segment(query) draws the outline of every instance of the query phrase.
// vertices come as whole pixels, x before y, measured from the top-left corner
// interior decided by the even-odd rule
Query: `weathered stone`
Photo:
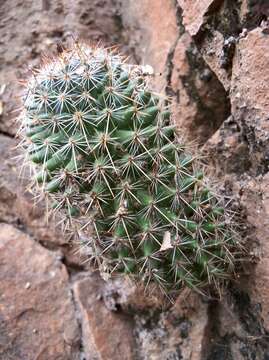
[[[175,94],[174,111],[177,126],[190,138],[202,143],[209,138],[229,115],[230,108],[230,104],[225,91],[222,85],[203,59],[196,46],[188,33],[184,33],[178,40],[173,56],[172,61],[173,66],[172,68],[171,83],[172,93]]]
[[[80,335],[75,315],[75,311],[70,290],[67,271],[59,259],[59,254],[50,252],[39,245],[28,236],[9,225],[0,224],[0,302],[1,316],[0,359],[54,360],[74,360],[79,359],[79,343]]]
[[[221,4],[221,0],[177,0],[178,4],[182,8],[183,12],[183,21],[187,31],[189,32],[191,36],[195,36],[198,32],[205,21],[205,17],[209,10],[211,11]]]
[[[241,2],[240,13],[240,19],[243,26],[248,28],[249,29],[255,28],[256,27],[260,25],[261,21],[262,20],[269,16],[269,4],[267,0],[242,0]]]
[[[136,283],[127,277],[121,276],[115,276],[105,282],[102,290],[102,297],[107,308],[111,310],[116,310],[119,306],[123,311],[132,315],[141,313],[148,312],[154,313],[165,309],[171,307],[171,303],[164,294],[159,291],[159,289],[149,285],[146,292],[143,284]]]
[[[190,139],[194,139],[201,143],[211,136],[228,115],[230,110],[230,106],[225,89],[203,59],[189,34],[184,31],[181,14],[174,1],[170,0],[165,2],[157,1],[139,1],[124,3],[123,12],[123,21],[128,30],[130,41],[136,48],[142,58],[142,63],[147,63],[153,66],[155,73],[153,84],[157,90],[165,91],[174,99],[174,112],[177,125],[182,129]],[[140,44],[148,44],[144,49]],[[139,13],[139,18],[135,15]]]
[[[82,339],[84,346],[85,355],[87,360],[97,359],[100,360],[128,360],[135,359],[135,342],[133,334],[133,328],[131,320],[125,315],[119,311],[112,311],[107,308],[102,300],[102,289],[104,282],[97,274],[90,274],[84,279],[78,280],[74,285],[74,295],[82,315]]]
[[[176,17],[174,2],[173,0],[168,0],[164,1],[160,0],[139,0],[135,1],[131,0],[122,1],[122,12],[123,24],[128,30],[128,39],[131,47],[135,49],[137,56],[141,59],[140,63],[152,65],[155,75],[154,83],[157,91],[163,91],[167,85],[166,80],[167,73],[169,70],[167,67],[168,57],[170,56],[172,48],[175,44],[178,36],[177,18]]]
[[[268,51],[269,41],[269,35],[263,34],[261,27],[249,32],[245,38],[240,39],[235,55],[231,87],[231,100],[233,116],[240,125],[246,137],[250,150],[250,158],[253,166],[257,171],[268,172],[269,156],[269,120],[268,116],[269,112],[269,72],[264,70],[269,67],[269,55]]]
[[[241,200],[242,204],[246,210],[248,223],[254,227],[255,231],[254,235],[258,241],[259,247],[254,247],[253,251],[259,251],[259,256],[260,258],[254,270],[251,274],[251,278],[249,282],[250,286],[250,291],[254,303],[261,303],[262,316],[265,328],[269,331],[269,305],[268,301],[269,293],[269,220],[269,172],[265,176],[255,180],[250,180],[245,185],[242,192],[242,196]]]
[[[149,359],[153,360],[170,359],[195,360],[203,360],[203,340],[206,333],[207,321],[207,304],[202,302],[198,295],[188,290],[182,292],[175,304],[168,312],[164,312],[153,318],[148,317],[137,317],[136,328],[136,333],[138,338],[139,350],[139,354],[142,359]]]
[[[204,59],[208,65],[218,78],[223,85],[226,91],[229,91],[230,85],[230,72],[226,69],[221,66],[221,58],[223,62],[223,49],[225,40],[223,35],[220,31],[212,30],[212,35],[204,38],[202,43],[199,44],[199,49]],[[233,57],[229,59],[231,62]]]
[[[218,156],[212,157],[216,165],[221,168],[224,173],[232,173],[242,174],[247,171],[255,175],[267,172],[269,163],[269,122],[268,118],[269,108],[269,77],[267,72],[263,70],[269,66],[269,58],[267,50],[269,42],[269,35],[262,34],[262,29],[258,28],[246,34],[246,36],[240,39],[235,53],[231,85],[230,97],[232,106],[232,115],[223,125],[210,141],[206,145],[207,149],[211,148],[211,153],[217,152]]]
[[[242,281],[240,278],[240,283],[238,283],[231,289],[225,291],[221,303],[214,300],[210,300],[208,311],[209,319],[203,342],[203,348],[204,350],[202,359],[217,359],[246,360],[252,357],[257,359],[265,359],[264,355],[268,353],[269,347],[266,332],[263,327],[263,322],[260,316],[259,307],[252,303],[248,294],[240,289]]]
[[[245,140],[244,133],[240,129],[238,125],[235,121],[232,116],[224,122],[220,128],[207,142],[202,149],[206,154],[214,168],[213,170],[216,176],[222,177],[229,174],[235,174],[239,175],[251,169],[251,162],[249,156],[249,148],[248,144]]]
[[[204,358],[204,338],[206,337],[207,333],[206,334],[208,323],[208,304],[197,294],[188,290],[186,290],[179,296],[175,305],[171,312],[173,319],[179,318],[183,319],[189,323],[189,329],[185,337],[181,326],[181,337],[183,337],[183,343],[181,348],[182,356],[183,360],[203,360]]]
[[[261,28],[257,28],[247,34],[247,36],[241,39],[238,44],[234,62],[232,84],[231,94],[233,99],[233,112],[240,108],[240,105],[249,106],[258,110],[263,117],[268,115],[269,109],[269,84],[268,86],[269,74],[265,70],[269,64],[269,56],[268,52],[269,36],[263,34]],[[245,104],[241,102],[245,100]]]
[[[235,2],[227,1],[201,1],[198,6],[195,1],[192,6],[190,1],[183,1],[184,5],[184,12],[193,14],[195,7],[199,6],[203,9],[201,13],[202,19],[204,21],[198,21],[199,17],[198,15],[196,20],[194,16],[189,26],[196,25],[197,32],[193,34],[195,42],[207,64],[216,75],[223,85],[227,92],[230,87],[232,68],[232,64],[235,50],[238,38],[245,35],[246,29],[244,29],[243,20],[241,19],[241,15],[244,6],[243,1],[241,5]]]

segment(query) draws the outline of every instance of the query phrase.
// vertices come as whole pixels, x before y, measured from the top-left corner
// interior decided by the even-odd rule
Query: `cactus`
[[[151,91],[147,74],[143,73],[144,67],[127,65],[123,58],[111,50],[75,43],[72,47],[41,66],[26,83],[21,121],[22,146],[27,159],[32,165],[35,190],[48,196],[53,211],[60,215],[66,227],[77,237],[89,260],[93,260],[102,271],[122,273],[144,281],[146,286],[151,283],[156,284],[166,292],[176,291],[185,285],[198,290],[209,284],[217,286],[233,273],[239,247],[233,228],[229,221],[230,217],[220,197],[216,196],[207,184],[203,168],[192,154],[189,147],[181,138],[172,123],[167,99]]]

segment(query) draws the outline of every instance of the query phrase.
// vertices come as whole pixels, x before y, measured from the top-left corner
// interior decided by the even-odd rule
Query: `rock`
[[[136,52],[142,56],[142,62],[152,65],[155,71],[155,77],[152,82],[154,87],[158,90],[164,91],[173,98],[175,119],[178,126],[191,140],[195,139],[199,143],[205,142],[216,130],[229,114],[230,110],[230,104],[223,86],[201,56],[193,40],[184,28],[181,8],[173,1],[139,1],[125,1],[122,10],[123,25],[127,27],[130,40],[136,47]],[[148,44],[143,48],[140,44]],[[139,12],[140,16],[136,16]]]
[[[87,275],[87,278],[79,280],[74,284],[74,295],[81,313],[82,329],[82,341],[83,341],[86,360],[96,359],[105,360],[128,360],[135,359],[135,342],[133,334],[133,326],[131,320],[124,314],[119,311],[112,311],[107,308],[102,300],[102,293],[103,281],[97,274]]]
[[[268,52],[269,36],[262,33],[261,27],[249,32],[248,35],[240,40],[235,54],[231,87],[231,100],[233,116],[240,126],[245,135],[250,151],[250,158],[252,165],[256,172],[266,172],[269,168],[269,120],[268,116],[269,112],[269,74],[265,70],[269,65],[269,56]]]
[[[220,128],[207,142],[203,147],[203,150],[214,169],[212,169],[217,176],[221,177],[236,173],[238,175],[243,174],[251,169],[251,162],[249,156],[249,148],[248,144],[245,140],[244,133],[240,129],[237,123],[231,115],[220,127]]]
[[[216,1],[208,0],[195,1],[183,0],[177,0],[183,11],[183,21],[187,29],[191,34],[204,59],[220,80],[228,92],[232,74],[233,59],[237,42],[242,38],[246,37],[248,32],[264,23],[262,32],[266,33],[268,27],[265,20],[268,16],[269,12],[269,5],[267,0],[260,0],[256,1],[248,0],[243,0],[239,3],[226,1],[214,0]]]
[[[267,0],[242,0],[241,2],[240,13],[240,19],[243,24],[250,29],[254,28],[260,25],[261,24],[261,20],[264,19],[269,16],[269,5]]]
[[[199,143],[204,143],[219,127],[228,116],[230,111],[230,104],[225,90],[214,73],[210,69],[199,52],[196,46],[188,33],[184,33],[179,39],[175,48],[172,60],[171,86],[172,94],[175,94],[174,111],[175,121],[179,129],[185,133],[189,139],[194,140]]]
[[[206,333],[207,323],[207,304],[202,302],[198,295],[187,290],[182,292],[179,296],[174,306],[169,311],[160,313],[158,317],[156,313],[154,317],[148,317],[144,316],[136,318],[136,331],[139,347],[139,354],[141,359],[149,359],[153,360],[170,359],[193,360],[203,360],[203,340]]]
[[[114,277],[105,282],[103,288],[102,293],[102,297],[107,308],[115,312],[119,308],[131,315],[143,313],[148,312],[152,313],[152,314],[171,307],[171,303],[163,293],[160,293],[159,289],[153,288],[150,284],[146,293],[143,284],[136,283],[127,277],[114,275]]]
[[[78,360],[80,355],[79,346],[80,336],[70,289],[67,271],[58,258],[57,254],[43,248],[27,235],[11,226],[12,225],[0,224],[0,298],[1,318],[0,359],[55,360]]]
[[[268,35],[263,32],[264,26],[250,30],[243,31],[238,38],[231,68],[230,96],[231,102],[231,115],[204,147],[210,152],[215,171],[224,185],[229,184],[230,191],[235,199],[240,202],[241,215],[247,218],[242,220],[241,230],[250,256],[250,262],[245,264],[246,275],[241,277],[230,293],[231,301],[227,303],[223,301],[218,305],[219,309],[217,314],[210,308],[209,313],[213,318],[209,322],[212,326],[213,322],[220,324],[213,329],[212,343],[209,352],[210,358],[246,359],[253,353],[257,359],[267,358],[268,350],[267,332],[269,323],[268,288],[268,270],[269,215],[268,190],[269,186],[268,169],[268,136],[269,132],[268,109],[268,75],[265,70],[268,66],[269,60],[267,48],[269,43]],[[250,337],[257,339],[255,343],[249,342]],[[246,5],[246,15],[250,9]],[[249,19],[247,14],[244,20]],[[231,328],[236,329],[233,333]]]
[[[210,300],[208,311],[209,319],[203,343],[204,352],[203,359],[217,360],[221,359],[242,360],[246,360],[251,358],[256,359],[265,359],[269,349],[266,332],[262,325],[262,321],[258,307],[251,303],[250,298],[247,293],[239,290],[240,285],[236,284],[236,287],[225,291],[221,303],[214,300]]]
[[[269,79],[268,73],[263,70],[269,66],[269,58],[267,49],[269,42],[269,37],[262,32],[262,28],[257,28],[246,33],[244,37],[239,38],[234,56],[230,88],[231,110],[232,116],[223,125],[220,129],[218,134],[214,136],[207,145],[208,148],[213,140],[213,148],[217,149],[219,156],[215,158],[222,169],[227,173],[233,172],[238,174],[242,174],[246,171],[251,172],[252,175],[265,174],[269,168],[269,120],[268,116],[269,110],[269,87],[268,83]],[[217,136],[219,138],[217,146],[216,141]]]
[[[129,52],[127,46],[124,47],[124,42],[122,38],[123,34],[121,32],[122,29],[121,24],[121,20],[118,3],[114,0],[91,0],[90,2],[86,0],[80,0],[76,2],[71,2],[67,0],[64,0],[64,12],[66,16],[63,26],[66,32],[73,32],[75,26],[76,32],[80,39],[85,40],[86,42],[90,41],[95,42],[101,41],[105,44],[111,46],[119,45],[120,46],[125,48],[126,56]]]
[[[214,10],[221,4],[221,0],[177,0],[178,4],[182,8],[183,12],[183,21],[187,31],[189,32],[191,36],[196,36],[199,31],[201,27],[205,21],[205,17],[207,13]]]
[[[249,282],[250,286],[250,291],[253,302],[261,304],[261,311],[263,322],[265,327],[269,332],[269,306],[268,299],[269,295],[268,291],[269,287],[269,191],[268,193],[269,185],[269,172],[266,175],[256,180],[249,180],[245,185],[242,192],[241,202],[243,207],[246,209],[247,221],[254,229],[254,235],[259,246],[256,245],[252,251],[256,251],[260,258],[257,265],[251,273]]]
[[[242,1],[241,6],[234,2],[216,0],[216,1],[196,1],[191,5],[191,1],[178,0],[184,3],[184,14],[191,14],[191,17],[186,19],[190,22],[185,26],[195,26],[196,31],[193,35],[194,40],[204,59],[208,65],[218,78],[223,85],[226,91],[229,91],[232,71],[232,65],[236,44],[239,37],[244,35],[247,30],[244,27],[243,20],[241,19],[244,5]],[[196,18],[193,17],[194,11],[197,6],[202,7],[201,16]]]
[[[141,59],[140,63],[144,64],[148,64],[153,67],[155,76],[154,83],[157,91],[163,91],[167,85],[166,80],[168,70],[167,67],[168,58],[171,54],[171,48],[175,45],[178,35],[177,19],[173,0],[161,1],[163,0],[139,0],[135,1],[127,0],[122,3],[122,19],[124,27],[128,30],[127,36],[131,47],[135,49],[137,56]]]
[[[199,295],[189,290],[185,290],[180,294],[171,312],[170,318],[171,316],[174,320],[179,319],[183,320],[180,327],[180,334],[183,339],[183,343],[181,347],[182,356],[184,360],[190,359],[191,360],[204,360],[204,346],[203,342],[207,334],[208,320],[208,306],[207,302],[202,299]]]
[[[119,359],[124,354],[123,359],[150,359],[154,360],[167,359],[198,360],[203,360],[203,354],[204,350],[202,344],[207,326],[207,303],[202,301],[198,295],[187,290],[182,292],[175,304],[164,308],[165,301],[142,293],[142,289],[136,288],[122,277],[104,283],[97,274],[92,274],[86,278],[76,281],[74,287],[75,298],[82,313],[82,328],[84,347],[86,354],[86,359],[91,359],[90,354],[94,354],[97,359]],[[119,344],[119,339],[123,339]]]
[[[221,65],[225,62],[230,65],[230,61],[232,61],[233,56],[227,61],[224,57],[224,44],[225,40],[224,35],[220,31],[216,30],[212,30],[212,36],[204,37],[202,42],[200,42],[197,44],[200,51],[204,59],[207,64],[216,75],[220,81],[223,85],[226,91],[229,91],[230,87],[230,79],[231,75],[229,71]]]

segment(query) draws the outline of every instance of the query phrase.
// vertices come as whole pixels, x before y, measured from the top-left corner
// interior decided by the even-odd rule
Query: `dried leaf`
[[[6,84],[4,84],[0,86],[0,95],[1,97],[4,93],[6,88]]]
[[[159,251],[165,251],[165,250],[173,248],[172,244],[171,243],[171,233],[168,231],[167,231],[164,233],[163,240],[161,247]]]

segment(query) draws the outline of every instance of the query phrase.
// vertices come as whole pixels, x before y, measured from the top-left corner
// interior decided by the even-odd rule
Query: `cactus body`
[[[116,271],[132,275],[149,283],[153,282],[166,290],[174,290],[186,285],[193,288],[199,288],[210,283],[216,285],[233,271],[237,245],[231,228],[227,221],[226,211],[220,201],[204,183],[204,175],[188,148],[179,138],[170,120],[171,116],[161,96],[155,94],[148,85],[147,77],[139,66],[126,65],[121,57],[108,50],[76,44],[73,48],[39,69],[27,83],[21,129],[23,144],[27,157],[34,166],[36,189],[49,195],[53,208],[80,239],[81,244],[88,256],[109,272]]]

